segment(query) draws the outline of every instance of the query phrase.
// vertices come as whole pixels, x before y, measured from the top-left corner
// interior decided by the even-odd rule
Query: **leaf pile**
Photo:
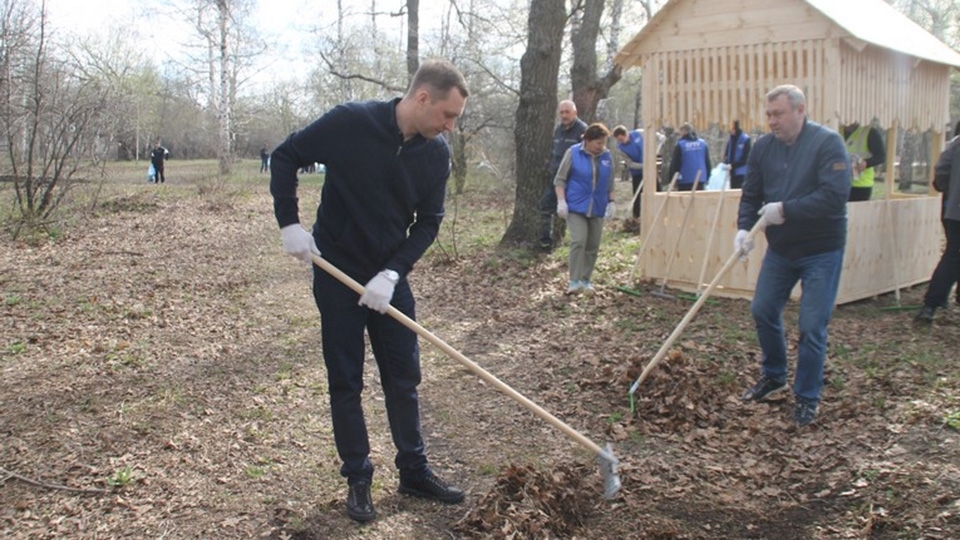
[[[600,494],[596,486],[596,477],[582,464],[564,464],[553,468],[550,472],[539,471],[528,465],[511,465],[498,476],[494,486],[467,515],[454,525],[454,530],[463,534],[467,538],[488,538],[504,540],[521,539],[567,539],[576,537],[580,529],[593,513]]]

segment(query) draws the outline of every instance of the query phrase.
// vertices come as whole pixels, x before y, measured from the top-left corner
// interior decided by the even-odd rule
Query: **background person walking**
[[[613,169],[612,156],[605,146],[610,132],[602,123],[590,124],[584,133],[582,142],[571,147],[564,155],[554,181],[557,200],[557,216],[566,219],[570,235],[569,272],[570,279],[567,295],[582,291],[594,291],[591,278],[597,258],[602,236],[604,217],[612,217],[615,212]]]

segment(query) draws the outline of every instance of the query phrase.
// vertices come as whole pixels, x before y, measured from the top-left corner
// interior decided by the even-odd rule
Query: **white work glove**
[[[561,218],[565,219],[568,214],[568,203],[564,200],[559,200],[557,207],[557,215]]]
[[[735,238],[734,247],[735,251],[740,254],[739,261],[747,261],[749,253],[754,249],[754,239],[749,236],[749,231],[741,229],[737,233]]]
[[[366,284],[364,292],[359,301],[359,305],[367,307],[382,314],[386,313],[389,307],[395,288],[395,283],[388,278],[383,272],[380,272]]]
[[[616,206],[614,201],[609,201],[606,209],[604,217],[610,219],[614,217],[616,213]]]
[[[280,229],[283,248],[286,253],[299,259],[309,265],[312,264],[311,252],[321,255],[311,234],[304,229],[298,222],[284,227]]]
[[[725,164],[722,164],[722,168],[727,171],[730,171],[732,168],[731,164],[727,163],[723,163]]]
[[[776,202],[774,203],[769,203],[762,206],[758,213],[760,215],[761,227],[765,228],[770,225],[782,225],[785,221],[785,217],[783,211],[783,202]]]

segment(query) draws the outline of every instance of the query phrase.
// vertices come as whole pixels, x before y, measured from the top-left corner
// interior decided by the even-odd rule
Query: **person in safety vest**
[[[593,123],[583,133],[583,141],[569,148],[563,156],[554,180],[557,203],[556,214],[566,220],[570,238],[569,263],[569,274],[570,280],[567,295],[582,292],[594,292],[591,277],[596,262],[603,231],[604,217],[611,218],[615,213],[613,166],[611,154],[605,145],[611,132],[603,123]]]
[[[705,141],[697,136],[691,124],[685,122],[680,129],[680,137],[674,150],[674,154],[672,159],[668,178],[672,178],[674,174],[679,173],[676,185],[677,191],[691,191],[696,181],[698,190],[705,189],[712,166],[709,154],[709,149]]]
[[[732,125],[730,131],[730,137],[727,143],[724,153],[724,164],[726,164],[731,176],[729,188],[733,189],[741,189],[747,174],[747,161],[751,147],[751,140],[750,136],[743,132],[740,127],[739,121],[735,120]]]
[[[846,146],[848,153],[851,157],[851,167],[853,176],[849,202],[870,200],[875,179],[875,167],[884,163],[886,159],[885,148],[880,134],[870,126],[861,126],[857,121],[844,127],[843,132]]]

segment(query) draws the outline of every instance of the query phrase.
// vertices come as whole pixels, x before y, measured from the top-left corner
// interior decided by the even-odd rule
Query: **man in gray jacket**
[[[837,296],[846,239],[847,222],[846,205],[851,187],[850,165],[843,139],[838,133],[806,119],[804,93],[794,85],[781,85],[767,93],[766,113],[771,133],[761,136],[748,157],[747,176],[742,188],[735,249],[745,256],[753,247],[748,231],[760,220],[768,242],[751,307],[762,352],[761,378],[742,395],[744,401],[765,401],[787,390],[787,350],[782,314],[792,290],[799,280],[802,288],[799,309],[799,337],[797,367],[792,390],[795,398],[794,421],[798,428],[810,424],[816,417],[822,388],[827,342],[827,329]]]
[[[924,298],[924,305],[915,317],[915,322],[927,324],[932,323],[936,308],[946,306],[951,288],[960,278],[960,137],[955,136],[942,153],[935,167],[934,187],[942,193],[942,221],[946,238],[946,245],[941,258],[933,274]]]

